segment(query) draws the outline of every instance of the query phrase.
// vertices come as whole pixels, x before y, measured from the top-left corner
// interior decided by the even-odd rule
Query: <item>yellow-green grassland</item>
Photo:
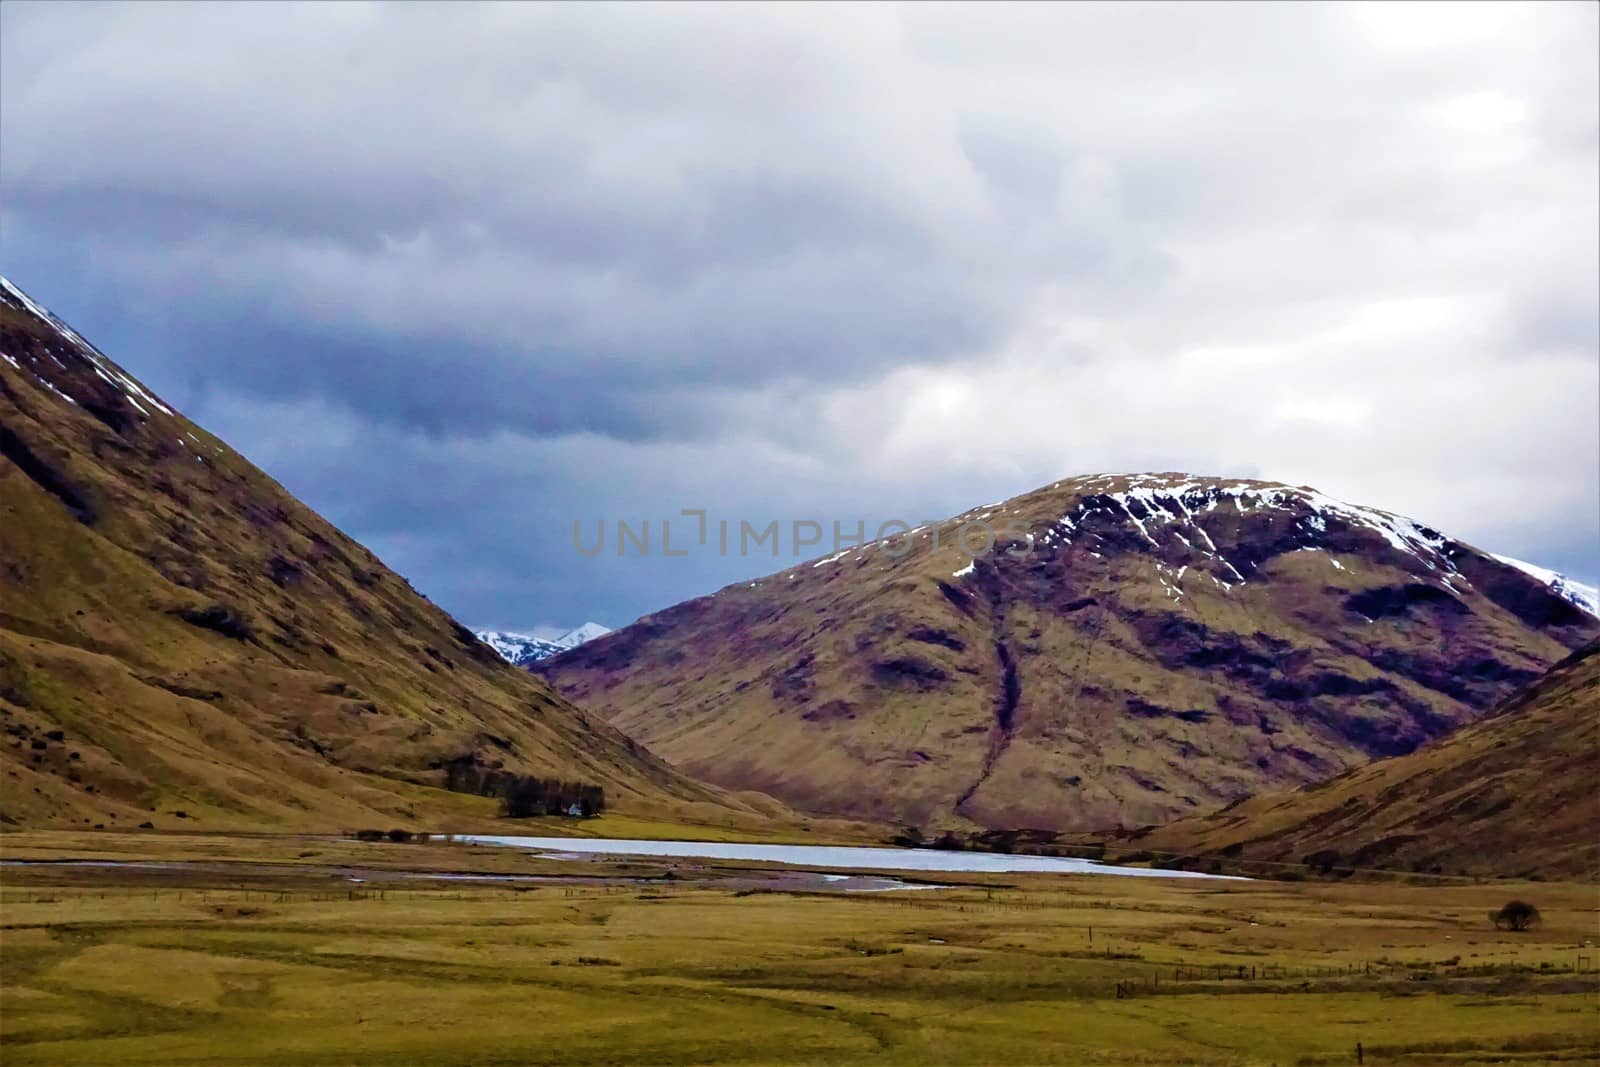
[[[1600,1054],[1600,977],[1595,946],[1600,897],[1592,884],[1449,881],[1215,881],[1060,875],[934,875],[949,888],[852,893],[767,888],[771,868],[691,861],[583,862],[535,859],[507,849],[276,836],[11,833],[0,840],[6,861],[0,893],[0,1061],[30,1064],[762,1064],[1346,1064],[1366,1064],[1593,1063]],[[1537,904],[1544,921],[1528,932],[1497,931],[1487,914],[1515,896]],[[550,881],[507,883],[396,877],[395,871],[543,874]],[[184,867],[25,866],[19,859],[182,860]]]

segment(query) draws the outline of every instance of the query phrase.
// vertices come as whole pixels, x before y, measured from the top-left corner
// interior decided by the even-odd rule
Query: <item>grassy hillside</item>
[[[1181,821],[1140,836],[1140,845],[1163,850],[1215,853],[1274,861],[1309,862],[1314,866],[1388,867],[1411,870],[1600,878],[1600,656],[1600,642],[1575,653],[1484,720],[1409,755],[1382,761],[1296,793],[1258,796],[1212,816]]]
[[[0,759],[0,824],[330,827],[378,819],[482,818],[493,804],[435,789],[452,763],[533,772],[602,784],[614,808],[657,813],[727,815],[740,804],[693,782],[500,658],[376,559],[220,441],[161,402],[97,350],[12,288],[0,291]]]
[[[1476,718],[1596,633],[1600,623],[1515,567],[1398,516],[1340,503],[1301,487],[1173,475],[1107,475],[1070,480],[915,531],[907,549],[895,539],[850,549],[665,610],[531,668],[686,771],[727,787],[759,789],[803,809],[921,825],[1091,829],[1148,824],[1220,807],[1242,797],[1327,779],[1376,757],[1399,755]],[[963,532],[981,548],[985,529],[1001,531],[995,550],[974,561],[960,547]]]

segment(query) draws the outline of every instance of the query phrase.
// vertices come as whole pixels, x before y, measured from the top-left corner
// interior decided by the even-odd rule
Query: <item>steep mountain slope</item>
[[[215,438],[176,412],[62,323],[0,278],[0,729],[0,824],[176,825],[177,810],[205,825],[336,826],[373,815],[485,809],[425,785],[441,783],[450,764],[477,763],[600,783],[615,807],[725,803],[508,664],[376,559]]]
[[[1483,720],[1410,754],[1377,762],[1298,792],[1257,796],[1217,814],[1186,819],[1140,836],[1141,847],[1187,852],[1218,852],[1261,860],[1456,872],[1593,878],[1600,875],[1600,648],[1597,642],[1572,655]]]
[[[585,642],[610,632],[608,628],[593,622],[587,622],[556,637],[547,639],[510,631],[474,630],[475,636],[496,651],[503,658],[516,666],[526,666],[536,661],[576,647]]]
[[[1257,792],[1320,781],[1375,757],[1401,754],[1476,717],[1600,631],[1600,622],[1527,573],[1406,519],[1279,484],[1170,475],[1085,476],[970,512],[911,535],[848,550],[666,610],[532,668],[690,773],[724,785],[766,791],[799,807],[921,824],[1075,829],[1146,824],[1213,808]],[[983,549],[988,528],[1002,531],[994,551],[973,560],[960,546],[963,529],[968,546]]]
[[[1543,583],[1559,596],[1590,614],[1600,616],[1600,588],[1578,582],[1566,576],[1545,568],[1506,556],[1495,556],[1499,561],[1523,571]]]

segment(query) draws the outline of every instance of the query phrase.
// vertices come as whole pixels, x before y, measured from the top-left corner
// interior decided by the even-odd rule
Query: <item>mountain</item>
[[[0,823],[324,827],[488,810],[488,805],[437,789],[452,768],[477,765],[603,784],[613,807],[721,811],[726,798],[688,779],[501,658],[374,557],[217,439],[179,413],[11,283],[0,278],[0,756]]]
[[[608,628],[593,622],[587,622],[554,638],[543,638],[527,634],[509,631],[481,630],[473,631],[477,637],[492,648],[503,658],[514,665],[524,667],[533,662],[572,648],[611,632]]]
[[[1546,585],[1557,595],[1592,615],[1600,617],[1600,588],[1582,583],[1554,571],[1506,556],[1495,556],[1499,561],[1524,572]]]
[[[1600,642],[1576,652],[1483,720],[1405,756],[1380,761],[1295,793],[1260,795],[1220,813],[1180,821],[1139,836],[1142,846],[1185,852],[1211,852],[1262,860],[1344,866],[1547,877],[1600,877],[1600,705]]]
[[[513,665],[522,666],[565,650],[552,639],[544,639],[527,634],[509,631],[475,630],[474,635],[486,644],[505,660]]]
[[[592,622],[587,622],[555,639],[554,643],[561,650],[566,650],[611,633],[610,629],[598,623]]]
[[[535,663],[532,669],[690,773],[728,787],[758,789],[802,808],[920,825],[1089,829],[1142,825],[1219,807],[1249,795],[1323,780],[1377,757],[1399,755],[1475,719],[1600,631],[1600,622],[1531,574],[1409,519],[1341,502],[1313,490],[1265,482],[1159,474],[1078,477],[896,537],[854,548],[669,608],[586,645]],[[995,550],[972,559],[957,542],[962,530],[974,549],[1001,526]]]

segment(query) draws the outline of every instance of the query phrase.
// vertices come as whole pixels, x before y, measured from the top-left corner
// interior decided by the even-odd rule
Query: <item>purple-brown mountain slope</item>
[[[451,812],[488,814],[491,805],[437,790],[451,764],[476,764],[602,784],[613,806],[726,811],[728,799],[695,783],[509,664],[375,558],[214,437],[168,406],[85,340],[0,277],[0,825],[71,824],[336,828],[382,818],[433,821]]]
[[[915,532],[912,550],[895,558],[890,541],[843,552],[682,604],[534,666],[535,670],[681,768],[723,786],[763,790],[800,808],[918,824],[1077,829],[1146,824],[1216,808],[1254,793],[1317,782],[1378,757],[1401,754],[1475,719],[1600,631],[1598,620],[1533,576],[1408,519],[1334,500],[1310,489],[1261,482],[1162,474],[1077,477]],[[970,521],[1023,531],[974,561],[958,547],[958,532]]]
[[[1439,872],[1595,879],[1600,873],[1600,655],[1599,641],[1572,655],[1484,719],[1405,756],[1382,760],[1294,793],[1261,795],[1218,813],[1185,819],[1136,836],[1143,847],[1327,867],[1392,868]]]

